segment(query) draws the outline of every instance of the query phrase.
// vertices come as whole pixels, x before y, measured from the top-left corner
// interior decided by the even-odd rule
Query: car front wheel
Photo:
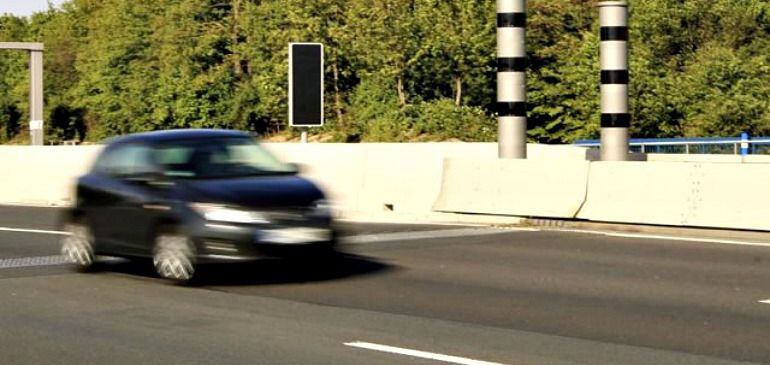
[[[61,251],[62,255],[80,271],[85,271],[89,269],[93,266],[95,257],[94,252],[94,239],[90,229],[87,225],[80,222],[73,222],[65,225],[64,229],[66,234],[61,241],[62,246]]]
[[[153,252],[153,264],[157,273],[160,277],[180,283],[186,283],[193,279],[195,272],[194,251],[194,247],[190,239],[183,235],[175,233],[161,233],[156,236]]]

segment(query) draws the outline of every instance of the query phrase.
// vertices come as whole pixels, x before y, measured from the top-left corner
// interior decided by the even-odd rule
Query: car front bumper
[[[256,260],[268,258],[301,258],[312,259],[332,251],[336,243],[336,231],[328,224],[309,224],[256,226],[207,222],[188,229],[188,233],[196,243],[196,260],[200,263]]]

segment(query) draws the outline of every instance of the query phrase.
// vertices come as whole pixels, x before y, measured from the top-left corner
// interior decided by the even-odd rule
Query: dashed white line
[[[770,299],[766,299],[768,300],[760,300],[759,303],[768,304],[770,304]]]
[[[476,360],[468,358],[447,355],[398,347],[377,344],[373,343],[356,341],[344,343],[347,346],[371,350],[420,358],[465,365],[505,365],[500,363]]]
[[[14,232],[31,233],[49,234],[56,235],[66,235],[67,233],[68,232],[60,231],[46,230],[30,229],[18,228],[4,227],[0,227],[0,231]]]

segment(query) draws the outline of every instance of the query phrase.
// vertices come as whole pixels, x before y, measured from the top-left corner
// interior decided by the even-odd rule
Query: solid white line
[[[415,231],[375,234],[348,236],[341,239],[347,243],[363,243],[438,238],[445,238],[467,236],[479,236],[512,232],[537,232],[550,229],[544,229],[525,227],[513,227],[484,229],[479,226],[469,226],[474,228],[422,231]],[[611,237],[666,240],[673,241],[725,244],[762,247],[770,247],[770,243],[733,240],[690,237],[679,237],[658,235],[623,233],[573,229],[553,229],[553,231],[602,235]],[[5,227],[0,227],[0,231],[43,234],[58,235],[67,235],[67,232],[61,231],[30,229]],[[345,221],[354,222],[352,220]]]
[[[464,229],[449,229],[443,230],[415,231],[386,233],[368,234],[341,237],[342,243],[355,244],[384,242],[429,239],[448,238],[474,236],[479,236],[509,233],[514,230],[506,229],[466,228]]]
[[[361,243],[385,241],[425,239],[434,238],[444,238],[466,236],[481,236],[485,235],[519,231],[526,232],[535,232],[541,229],[525,227],[483,228],[487,226],[469,226],[472,228],[420,231],[407,231],[387,233],[355,235],[341,238],[348,243]],[[67,235],[69,232],[60,231],[29,229],[5,227],[0,227],[0,231],[30,233],[58,235]]]
[[[343,345],[354,347],[389,353],[439,361],[465,365],[503,365],[505,364],[477,360],[466,358],[435,353],[428,352],[409,349],[377,344],[365,342],[348,342]]]
[[[442,226],[476,227],[486,227],[490,225],[485,224],[465,223],[443,222],[434,222],[426,221],[428,222],[412,221],[404,221],[397,219],[380,219],[372,218],[374,219],[360,218],[339,218],[334,220],[338,222],[348,223],[381,224],[404,225],[419,225]]]
[[[770,247],[770,243],[764,242],[757,242],[733,240],[717,239],[690,237],[680,237],[657,235],[623,233],[621,233],[586,230],[568,229],[559,229],[555,231],[576,233],[580,233],[601,235],[613,237],[628,238],[655,239],[661,240],[680,241],[688,242],[711,243],[738,245],[765,247]]]
[[[58,231],[45,230],[29,229],[16,228],[4,227],[0,227],[0,231],[16,232],[31,233],[49,234],[58,235],[66,235],[67,233],[68,232]]]

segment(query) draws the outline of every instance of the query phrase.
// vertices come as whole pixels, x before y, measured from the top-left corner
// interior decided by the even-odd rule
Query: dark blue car
[[[69,234],[62,239],[62,253],[81,269],[87,269],[93,265],[96,254],[131,258],[144,257],[151,258],[160,277],[187,282],[194,277],[197,265],[206,263],[251,260],[268,257],[320,259],[333,251],[335,238],[329,206],[322,191],[311,182],[298,176],[296,166],[280,162],[244,132],[219,130],[174,130],[129,135],[113,139],[99,155],[91,171],[77,180],[75,207],[68,211],[64,220],[64,228]]]

